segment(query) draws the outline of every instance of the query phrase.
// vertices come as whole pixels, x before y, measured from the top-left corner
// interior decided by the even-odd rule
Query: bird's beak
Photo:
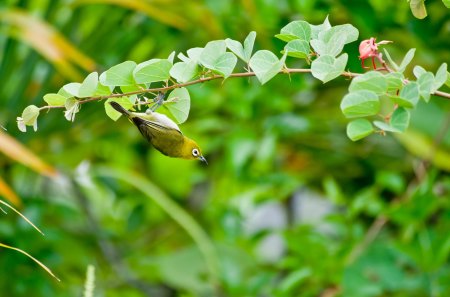
[[[207,164],[208,166],[208,163],[205,157],[203,156],[199,156],[198,159],[203,162]]]

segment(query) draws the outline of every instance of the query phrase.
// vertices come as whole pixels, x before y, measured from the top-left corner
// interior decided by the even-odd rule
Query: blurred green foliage
[[[62,280],[59,284],[25,256],[10,250],[0,250],[0,296],[81,296],[88,264],[96,266],[95,296],[448,296],[450,292],[450,241],[448,234],[450,223],[449,132],[449,103],[433,96],[429,104],[418,107],[412,115],[410,128],[402,138],[375,136],[355,144],[345,137],[345,120],[338,107],[349,82],[342,78],[324,85],[308,75],[278,76],[262,87],[255,78],[218,81],[189,87],[192,103],[190,118],[181,128],[202,146],[210,165],[167,158],[149,147],[134,127],[124,120],[113,122],[105,114],[101,103],[84,104],[75,124],[67,122],[61,111],[56,110],[41,118],[39,132],[20,133],[16,127],[15,119],[28,104],[42,105],[42,95],[57,90],[67,81],[80,79],[93,69],[101,72],[125,60],[143,61],[153,58],[165,58],[172,52],[205,45],[209,40],[229,38],[241,41],[251,31],[257,31],[256,49],[282,50],[283,43],[272,37],[288,22],[301,19],[318,24],[328,15],[332,24],[350,23],[360,30],[360,40],[372,37],[395,41],[388,49],[398,61],[411,46],[417,48],[414,63],[435,72],[439,64],[450,61],[450,13],[439,0],[426,1],[428,16],[424,21],[414,18],[406,1],[381,0],[359,1],[346,0],[332,1],[311,0],[193,1],[5,0],[0,5],[0,14],[16,13],[16,18],[0,17],[0,124],[15,138],[62,173],[56,178],[45,177],[2,155],[0,159],[0,176],[20,197],[24,205],[22,212],[45,232],[44,238],[13,214],[0,216],[0,242],[26,250],[47,265]],[[216,249],[208,256],[219,264],[212,273],[202,247],[191,233],[199,229]],[[347,46],[350,71],[361,72],[356,43]],[[153,189],[145,194],[134,186],[136,175]],[[174,208],[161,207],[161,199],[173,202]],[[184,224],[180,217],[194,218],[193,224]],[[122,172],[121,178],[114,177],[112,172]],[[49,27],[35,25],[38,19]]]

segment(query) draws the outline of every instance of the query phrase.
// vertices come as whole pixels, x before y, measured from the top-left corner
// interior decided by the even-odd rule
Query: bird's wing
[[[180,130],[174,129],[173,128],[164,126],[156,122],[143,119],[138,117],[133,117],[135,118],[132,118],[133,123],[137,126],[139,130],[144,137],[149,140],[153,138],[156,133],[171,133],[175,132],[180,134],[181,136],[182,134]]]

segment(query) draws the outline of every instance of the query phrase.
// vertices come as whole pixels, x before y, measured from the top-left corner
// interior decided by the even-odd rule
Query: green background
[[[350,23],[360,30],[360,39],[344,48],[349,55],[348,70],[362,73],[358,52],[359,41],[372,37],[395,42],[385,46],[398,62],[410,48],[418,48],[413,63],[434,72],[442,62],[450,62],[450,14],[441,1],[425,1],[429,15],[424,21],[414,18],[406,1],[393,0],[349,1],[302,0],[196,1],[157,0],[153,1],[47,0],[20,1],[2,0],[0,8],[0,124],[8,130],[0,132],[12,136],[61,173],[55,178],[46,177],[6,155],[0,154],[0,178],[17,193],[24,205],[21,211],[45,232],[43,237],[11,212],[0,214],[0,242],[23,249],[46,264],[62,281],[57,281],[24,255],[8,249],[0,249],[0,296],[82,296],[87,264],[95,265],[95,296],[450,296],[450,166],[449,101],[434,96],[429,104],[421,103],[413,113],[411,127],[402,135],[372,136],[359,142],[351,142],[345,135],[346,120],[339,109],[340,101],[347,91],[349,80],[341,77],[325,85],[308,74],[279,75],[262,87],[255,78],[237,78],[189,86],[192,107],[188,121],[180,127],[184,133],[199,143],[210,164],[166,158],[150,147],[135,128],[122,118],[115,122],[106,116],[102,103],[84,104],[74,123],[66,121],[60,109],[39,116],[39,131],[22,133],[16,128],[16,118],[28,104],[44,106],[43,94],[56,91],[66,82],[81,81],[91,71],[103,71],[126,60],[141,62],[153,58],[165,58],[171,53],[204,46],[210,40],[230,38],[242,41],[250,31],[257,31],[255,50],[266,49],[279,53],[285,44],[272,36],[293,19],[320,25],[328,14],[332,25]],[[292,68],[309,67],[288,57],[287,65]],[[413,78],[411,66],[405,76]]]

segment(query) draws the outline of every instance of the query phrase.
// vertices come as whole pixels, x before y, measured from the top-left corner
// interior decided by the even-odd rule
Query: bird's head
[[[193,140],[186,137],[185,138],[185,139],[183,147],[182,158],[187,159],[197,159],[207,164],[208,164],[206,159],[205,158],[202,154],[201,150],[197,143]]]

